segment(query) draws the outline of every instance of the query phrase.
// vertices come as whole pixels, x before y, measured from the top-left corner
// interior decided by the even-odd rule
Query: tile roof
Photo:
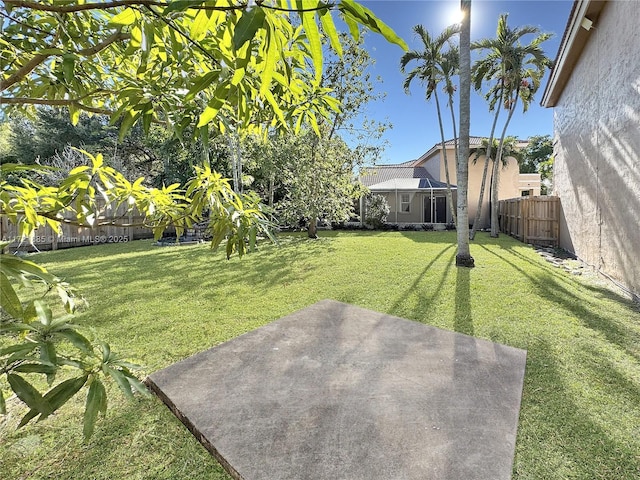
[[[446,190],[446,184],[429,178],[395,178],[383,182],[372,185],[368,188],[373,192],[385,192],[396,190],[402,191],[439,190]],[[454,185],[450,185],[453,190],[458,188]]]
[[[363,185],[368,186],[388,181],[393,179],[404,178],[424,178],[433,179],[433,177],[428,173],[424,167],[420,167],[406,166],[404,163],[399,165],[381,165],[364,170],[360,177],[360,180]]]
[[[415,185],[412,189],[435,189],[446,188],[446,184],[435,180],[422,165],[435,154],[441,150],[441,143],[439,142],[417,159],[393,165],[380,165],[373,167],[367,168],[362,171],[359,179],[362,184],[368,187],[376,186],[376,188],[408,188],[408,185]],[[474,136],[470,136],[470,148],[476,148],[482,145],[482,140],[487,137]],[[395,183],[388,183],[399,179],[424,179],[428,181],[421,184],[417,184],[413,182],[396,181]],[[445,142],[446,147],[453,147],[456,141],[455,139],[450,139]],[[525,141],[520,140],[519,143],[526,144]],[[392,187],[389,185],[397,185]]]
[[[366,170],[360,177],[360,181],[366,186],[374,190],[405,189],[415,190],[422,189],[439,189],[446,188],[446,184],[435,180],[427,171],[424,167],[402,166],[406,164],[399,165],[381,165]],[[452,185],[453,189],[456,186]]]

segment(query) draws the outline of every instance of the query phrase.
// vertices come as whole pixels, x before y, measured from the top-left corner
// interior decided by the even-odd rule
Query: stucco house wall
[[[370,188],[372,192],[386,197],[391,211],[386,221],[396,223],[430,223],[441,224],[454,222],[446,198],[446,172],[440,142],[416,160],[394,165],[383,165],[364,170],[361,174],[360,181]],[[500,171],[498,196],[500,200],[521,196],[524,190],[531,195],[540,195],[540,174],[520,174],[517,160],[509,156],[506,164]],[[469,221],[473,222],[476,214],[484,166],[484,156],[479,157],[477,161],[473,162],[475,154],[469,159]],[[449,168],[449,177],[452,186],[454,209],[457,201],[457,184],[454,140],[448,140],[447,157]],[[489,209],[490,203],[489,187],[484,192],[483,209],[479,228],[488,227],[490,215]],[[411,194],[409,213],[401,209],[401,195]],[[482,137],[472,137],[475,146],[481,146]],[[487,186],[491,177],[491,170],[487,176]],[[365,208],[361,201],[361,211]]]
[[[437,153],[427,161],[423,165],[429,174],[435,179],[441,181],[445,181],[443,162],[441,160],[441,154]],[[448,161],[451,162],[451,154],[448,153]],[[455,166],[453,169],[450,165],[450,171],[455,170]],[[455,184],[455,181],[450,183]]]
[[[387,218],[387,222],[398,223],[419,223],[423,222],[422,217],[422,194],[413,192],[409,192],[410,198],[410,212],[404,212],[400,211],[400,194],[396,194],[395,192],[390,192],[386,193],[382,193],[387,199],[391,212]]]
[[[543,104],[554,107],[554,192],[561,200],[560,245],[605,274],[619,282],[636,295],[640,295],[640,35],[640,6],[637,2],[611,1],[598,5],[589,1],[578,1],[574,7],[565,38],[566,44],[572,24],[577,27],[573,38],[583,38],[584,48],[573,65],[565,65],[569,77],[556,100],[552,100],[554,84],[547,87]],[[585,17],[594,22],[586,34],[583,25]]]
[[[512,157],[508,157],[506,166],[501,168],[499,176],[499,185],[498,196],[500,200],[517,197],[521,195],[519,167],[517,160]],[[480,156],[477,161],[473,162],[474,154],[469,161],[468,190],[468,208],[470,224],[475,219],[482,180],[485,156]],[[481,227],[488,227],[490,223],[490,198],[489,185],[492,163],[487,174],[487,185],[485,189],[480,223]],[[446,178],[444,162],[440,162],[441,155],[437,154],[430,158],[425,165],[434,163],[440,167],[433,175],[435,179],[444,182]],[[455,151],[452,147],[447,154],[449,166],[450,183],[457,184],[455,156]],[[533,195],[540,195],[540,179],[539,174],[534,174],[537,179],[537,183],[532,178],[533,190]]]

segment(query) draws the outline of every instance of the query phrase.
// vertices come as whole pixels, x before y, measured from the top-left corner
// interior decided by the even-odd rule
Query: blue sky
[[[435,103],[424,100],[424,91],[416,81],[410,95],[405,94],[403,87],[404,77],[399,70],[399,62],[403,52],[400,47],[388,43],[379,35],[367,34],[365,46],[376,61],[372,74],[382,76],[383,83],[377,89],[386,92],[386,100],[368,105],[367,114],[369,118],[388,121],[394,126],[384,134],[389,145],[377,164],[398,163],[417,158],[440,140]],[[572,0],[472,0],[472,40],[494,37],[498,18],[501,13],[509,13],[508,24],[512,27],[527,25],[538,26],[542,32],[555,33],[554,37],[543,44],[544,51],[551,59],[555,58],[573,2]],[[362,4],[371,10],[405,40],[411,49],[421,49],[421,41],[414,36],[412,27],[420,23],[431,33],[437,35],[448,25],[455,22],[455,12],[460,0],[361,0]],[[553,134],[552,110],[541,107],[539,103],[546,81],[546,77],[533,103],[525,115],[520,107],[513,116],[507,134],[523,138],[535,135]],[[488,136],[492,118],[484,98],[472,90],[471,135]],[[450,121],[445,125],[445,135],[449,138],[453,137]],[[476,57],[472,51],[472,63]]]

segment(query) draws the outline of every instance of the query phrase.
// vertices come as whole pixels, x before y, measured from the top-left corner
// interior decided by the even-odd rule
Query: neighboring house
[[[394,165],[383,165],[366,169],[360,177],[360,181],[373,193],[385,195],[390,208],[390,213],[387,218],[388,223],[427,223],[444,224],[453,222],[446,197],[446,178],[441,143],[438,143],[416,160]],[[501,168],[499,180],[499,199],[505,199],[525,195],[540,195],[540,174],[520,174],[517,159],[508,156],[506,167]],[[475,149],[481,146],[483,137],[470,137],[470,144],[472,152],[469,164],[469,219],[471,224],[476,215],[485,157],[481,155],[474,164]],[[456,165],[454,140],[448,140],[445,144],[454,204],[456,200]],[[481,227],[489,226],[489,189],[488,184],[491,173],[489,170],[482,211]],[[527,142],[521,142],[521,148]]]
[[[574,4],[542,101],[544,107],[554,107],[554,193],[561,199],[560,245],[640,298],[640,55],[640,6],[638,2],[577,0]]]

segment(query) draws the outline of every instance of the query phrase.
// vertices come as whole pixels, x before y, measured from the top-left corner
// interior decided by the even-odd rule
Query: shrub
[[[374,194],[366,198],[366,209],[365,222],[376,229],[380,229],[386,221],[387,215],[389,214],[390,210],[389,206],[385,197],[381,195]]]

